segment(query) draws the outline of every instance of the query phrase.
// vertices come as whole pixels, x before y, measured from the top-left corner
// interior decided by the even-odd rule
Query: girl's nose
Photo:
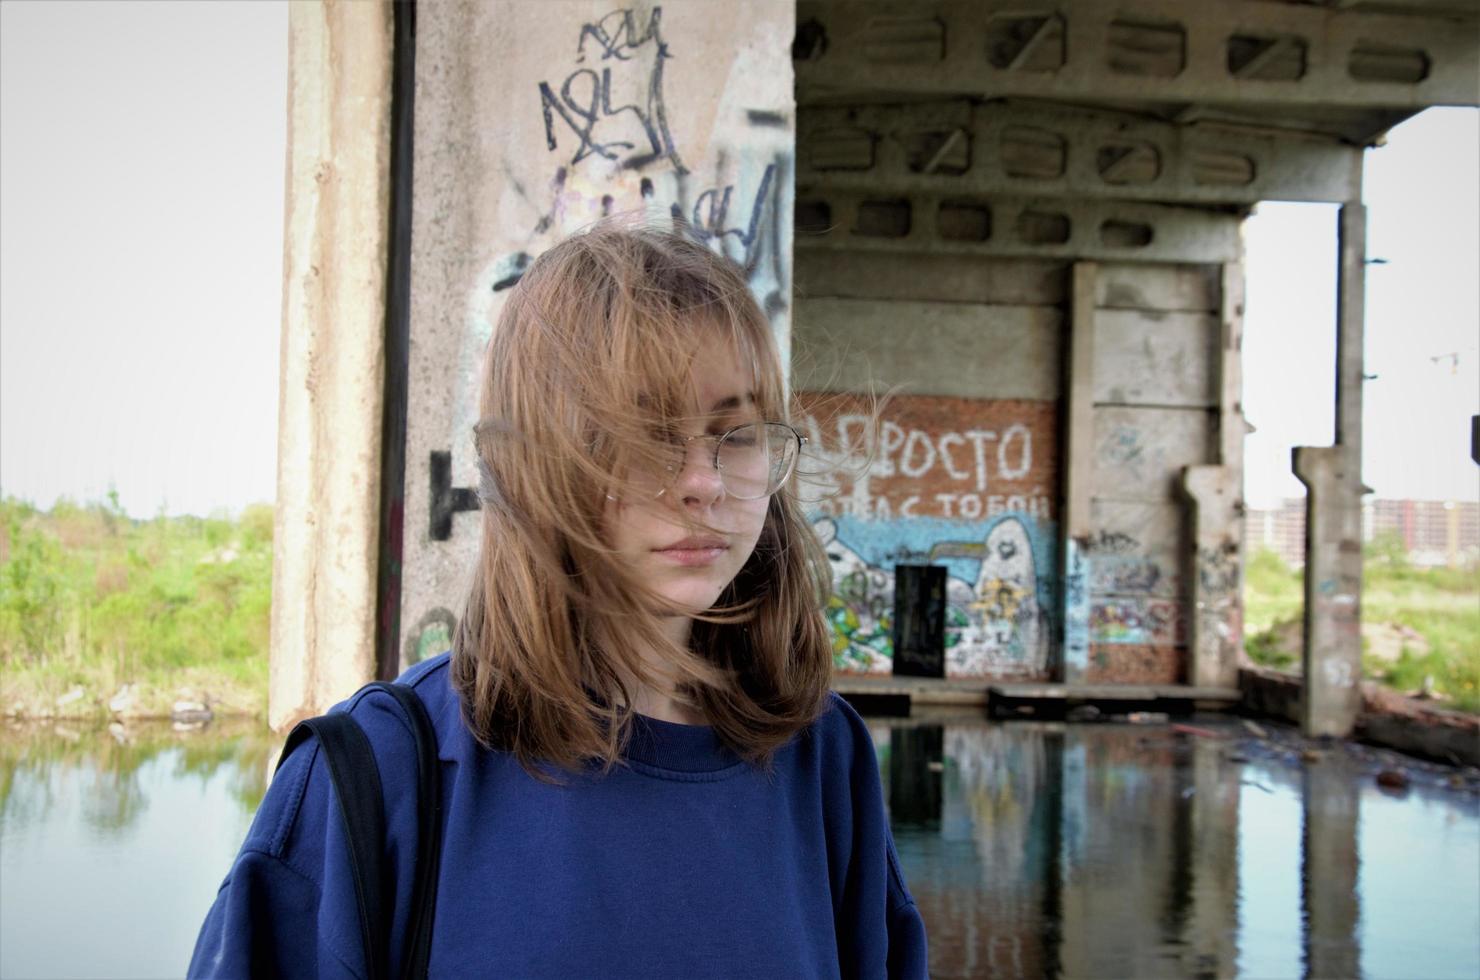
[[[724,494],[723,480],[716,466],[714,447],[710,441],[705,439],[695,439],[687,445],[683,465],[676,478],[672,491],[673,495],[685,505],[693,504],[710,505],[718,501]]]

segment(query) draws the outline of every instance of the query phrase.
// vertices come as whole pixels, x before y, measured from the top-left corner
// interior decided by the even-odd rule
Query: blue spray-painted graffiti
[[[827,611],[834,633],[835,662],[840,669],[859,672],[888,672],[892,663],[893,565],[901,560],[923,560],[947,566],[946,676],[1038,676],[1046,673],[1052,638],[1052,608],[1055,525],[1024,514],[1007,514],[981,523],[921,517],[878,522],[847,516],[819,518],[813,525],[829,556],[834,574],[834,592]]]
[[[1067,543],[1065,559],[1064,590],[1064,660],[1067,672],[1082,671],[1088,667],[1090,639],[1090,620],[1089,559],[1083,546],[1072,537]]]

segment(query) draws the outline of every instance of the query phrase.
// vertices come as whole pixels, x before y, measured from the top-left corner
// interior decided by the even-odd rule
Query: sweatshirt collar
[[[636,714],[632,718],[630,736],[624,756],[631,761],[664,770],[699,773],[714,772],[734,766],[742,761],[736,753],[725,745],[711,726],[679,724]]]

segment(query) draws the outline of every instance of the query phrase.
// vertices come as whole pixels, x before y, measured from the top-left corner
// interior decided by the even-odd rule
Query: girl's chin
[[[659,595],[668,602],[675,611],[675,615],[691,617],[699,615],[710,609],[718,600],[723,589],[663,589],[659,588]]]

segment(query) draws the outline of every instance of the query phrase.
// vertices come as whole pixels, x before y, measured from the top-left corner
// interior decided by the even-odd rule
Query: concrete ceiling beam
[[[1018,102],[973,103],[957,99],[925,104],[804,107],[798,113],[797,181],[831,188],[1078,197],[1249,207],[1261,200],[1338,202],[1361,198],[1362,150],[1338,141],[1295,132],[1211,123],[1179,125],[1129,113]]]
[[[1480,99],[1475,80],[1480,73],[1480,15],[1422,8],[1406,13],[1237,0],[1192,4],[1180,0],[979,2],[873,3],[865,5],[802,0],[797,5],[798,36],[811,40],[795,61],[798,100],[805,104],[885,98],[1031,98],[1078,104],[1134,106],[1163,116],[1189,105],[1336,135],[1360,145],[1372,141],[1402,117],[1435,105],[1475,105]]]

